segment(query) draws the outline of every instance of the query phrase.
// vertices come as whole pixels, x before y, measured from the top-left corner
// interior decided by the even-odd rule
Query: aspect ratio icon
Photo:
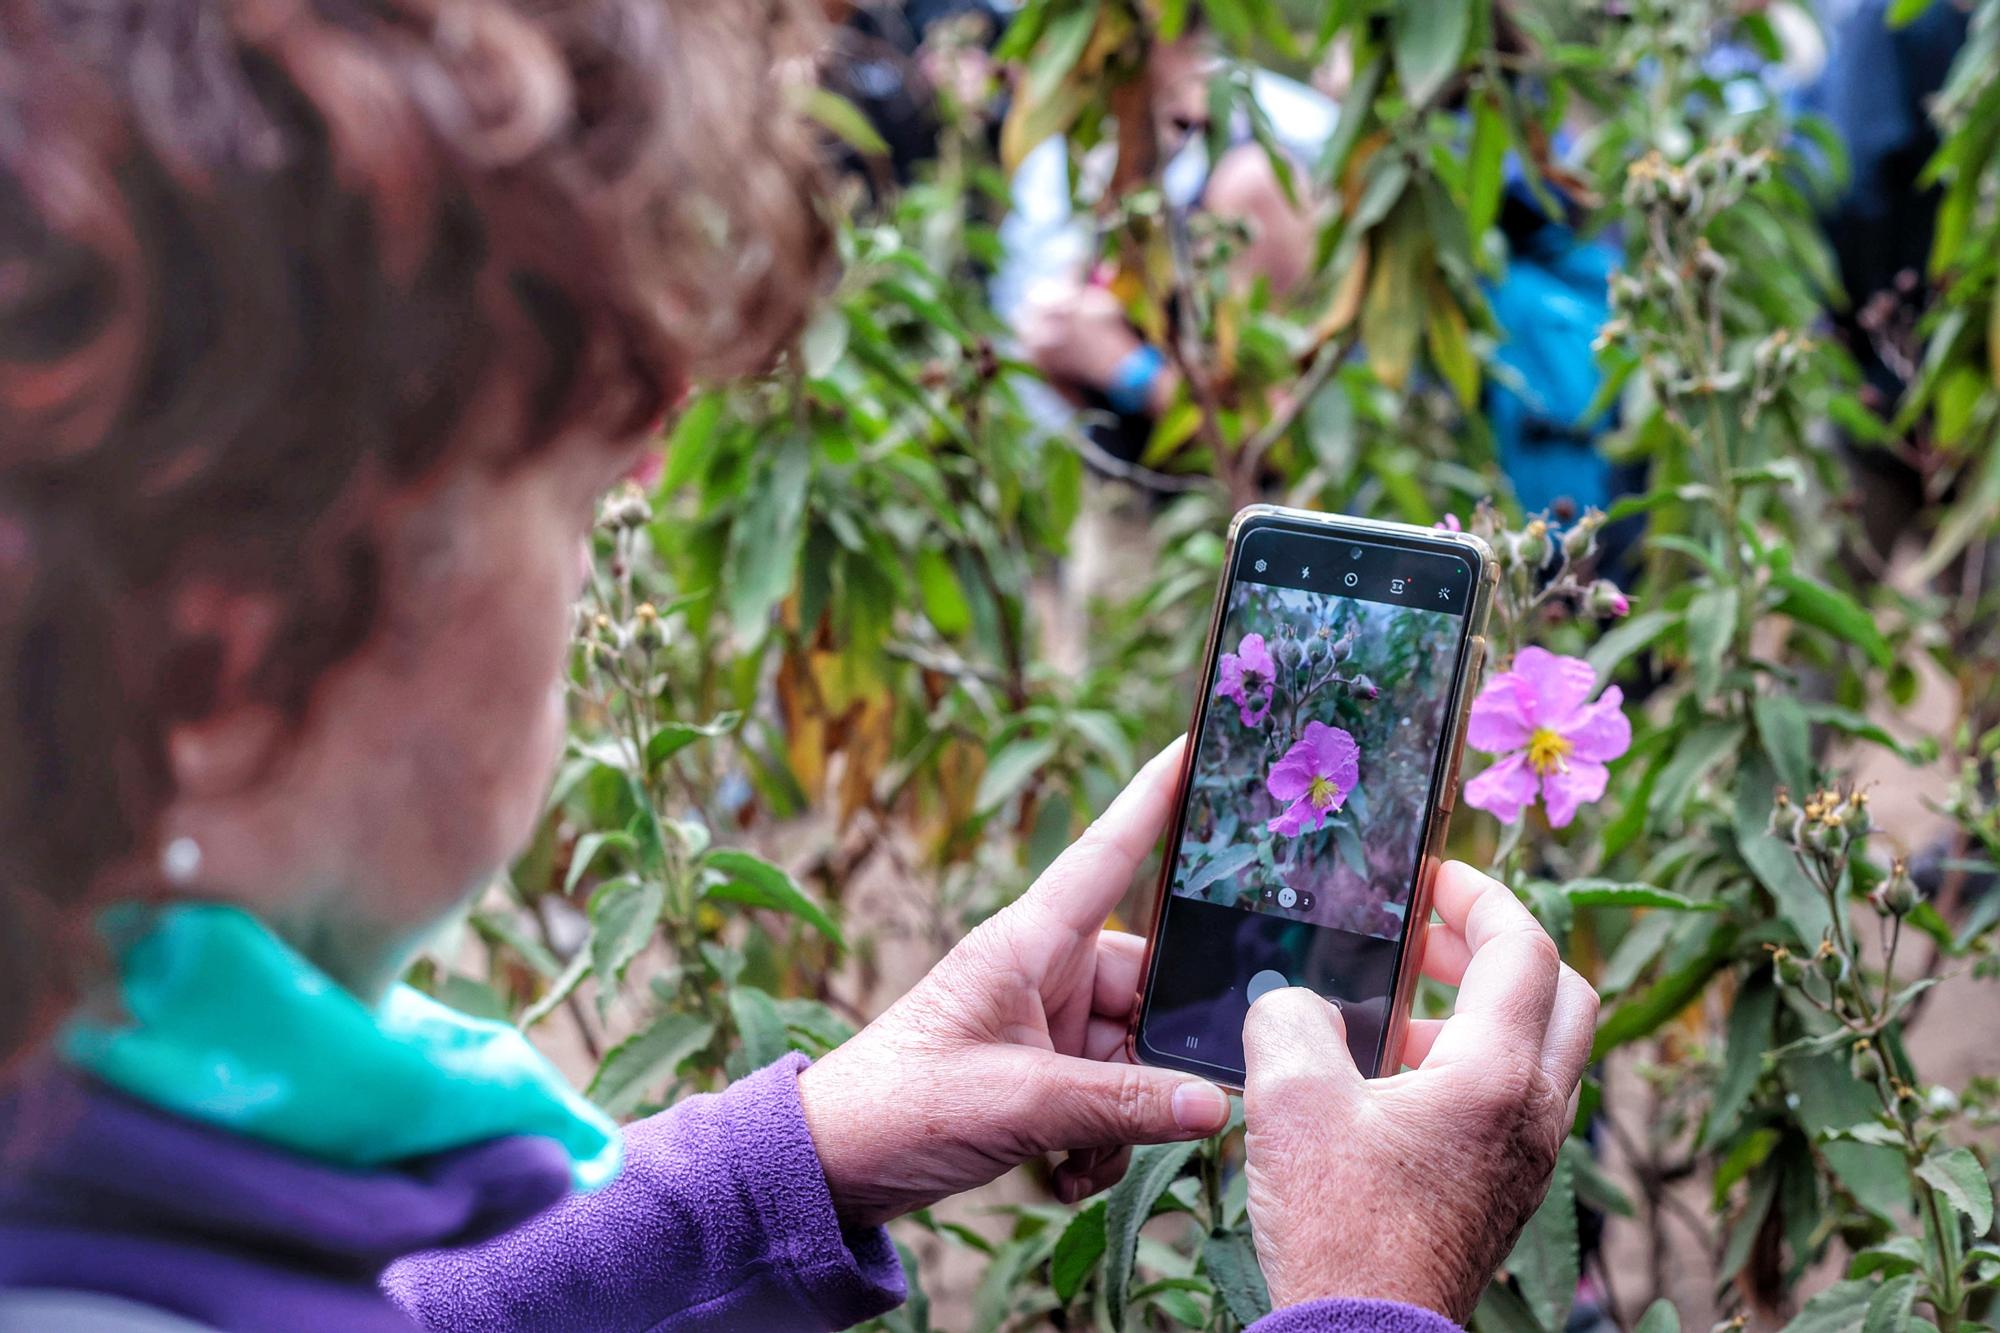
[[[1406,585],[1406,579],[1397,578],[1391,580],[1391,591],[1395,594],[1401,594],[1405,591]]]

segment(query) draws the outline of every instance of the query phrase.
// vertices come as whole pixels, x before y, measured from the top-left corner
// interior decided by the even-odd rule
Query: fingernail
[[[1177,1086],[1171,1097],[1171,1108],[1176,1124],[1185,1131],[1206,1134],[1215,1132],[1226,1122],[1229,1112],[1228,1098],[1220,1088],[1206,1082],[1190,1081]]]

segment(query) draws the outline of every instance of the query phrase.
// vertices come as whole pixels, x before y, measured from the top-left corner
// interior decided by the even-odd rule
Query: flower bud
[[[652,512],[643,492],[636,483],[628,481],[607,495],[600,510],[600,524],[606,527],[632,529],[640,528],[652,519]]]
[[[1802,984],[1806,975],[1804,963],[1787,948],[1779,947],[1773,951],[1772,957],[1774,978],[1780,986],[1796,987]]]
[[[1348,685],[1349,693],[1364,701],[1371,701],[1377,698],[1380,692],[1379,687],[1369,676],[1364,673],[1353,678]]]
[[[1927,1112],[1935,1117],[1947,1117],[1957,1114],[1961,1107],[1960,1099],[1954,1090],[1942,1084],[1930,1086],[1925,1098]]]
[[[1787,839],[1792,838],[1797,818],[1797,811],[1786,789],[1780,787],[1775,794],[1773,806],[1767,821],[1767,832],[1770,836]]]
[[[1881,887],[1879,891],[1890,914],[1897,917],[1905,916],[1913,911],[1919,900],[1917,887],[1909,875],[1906,863],[1899,859],[1892,864],[1890,877]]]
[[[1871,1085],[1878,1081],[1880,1066],[1874,1055],[1870,1039],[1864,1037],[1856,1041],[1850,1049],[1850,1073],[1855,1080],[1865,1085]]]
[[[1588,510],[1563,532],[1562,547],[1564,555],[1573,562],[1585,559],[1596,550],[1598,532],[1603,525],[1605,518],[1603,512],[1593,508]]]
[[[1834,946],[1830,940],[1823,940],[1821,945],[1814,958],[1815,965],[1823,977],[1832,982],[1838,982],[1844,979],[1850,970],[1850,964],[1846,954]]]
[[[1552,550],[1547,523],[1540,519],[1532,520],[1519,534],[1516,552],[1522,563],[1531,569],[1538,569],[1547,562]]]
[[[1590,585],[1587,595],[1587,605],[1592,615],[1602,618],[1609,617],[1623,617],[1629,613],[1630,607],[1628,598],[1614,583],[1606,579],[1598,579]]]
[[[657,651],[664,643],[664,628],[660,621],[657,610],[650,602],[642,602],[635,610],[631,633],[632,642],[643,652],[650,653]]]

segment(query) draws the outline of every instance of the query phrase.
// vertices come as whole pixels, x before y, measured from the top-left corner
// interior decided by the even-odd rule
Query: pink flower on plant
[[[1464,786],[1464,801],[1511,824],[1540,796],[1552,827],[1567,827],[1580,806],[1600,799],[1609,781],[1606,764],[1627,752],[1631,739],[1630,724],[1621,711],[1622,690],[1610,685],[1595,702],[1587,702],[1598,684],[1595,670],[1584,660],[1530,647],[1520,650],[1511,669],[1494,677],[1481,691],[1470,712],[1466,741],[1475,748],[1504,757]]]
[[[1266,782],[1268,793],[1288,807],[1267,823],[1267,830],[1290,837],[1299,836],[1309,824],[1314,831],[1323,828],[1327,817],[1341,808],[1359,780],[1358,745],[1348,731],[1316,721],[1308,723],[1302,736],[1270,770]]]
[[[1236,704],[1242,724],[1247,727],[1260,727],[1271,709],[1276,673],[1275,663],[1262,634],[1248,634],[1241,639],[1235,653],[1223,653],[1220,659],[1215,693],[1229,698]]]
[[[1455,514],[1446,513],[1441,521],[1433,525],[1437,529],[1456,533],[1464,530],[1460,520]]]

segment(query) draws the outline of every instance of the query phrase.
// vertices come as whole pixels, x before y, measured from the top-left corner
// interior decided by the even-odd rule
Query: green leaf
[[[1098,6],[1095,0],[1087,0],[1050,20],[1041,40],[1028,60],[1025,83],[1028,99],[1039,103],[1047,100],[1065,80],[1080,58],[1088,44],[1098,18]]]
[[[525,1031],[537,1025],[572,995],[591,968],[591,951],[587,948],[578,948],[545,992],[520,1015],[517,1025]]]
[[[862,111],[846,98],[822,87],[809,84],[786,84],[787,91],[799,100],[799,110],[859,153],[872,156],[889,156],[889,147]]]
[[[1894,1236],[1879,1244],[1862,1250],[1855,1255],[1848,1268],[1846,1276],[1851,1279],[1858,1279],[1879,1273],[1886,1277],[1892,1277],[1916,1270],[1922,1266],[1924,1259],[1923,1245],[1913,1236]]]
[[[664,447],[665,462],[659,490],[663,496],[675,493],[699,475],[714,451],[715,430],[728,403],[726,393],[712,392],[695,399],[679,416]]]
[[[704,856],[704,864],[728,877],[722,882],[705,887],[702,896],[781,912],[807,923],[844,951],[846,947],[844,936],[827,911],[780,868],[752,854],[736,849],[717,849]]]
[[[663,1015],[648,1027],[612,1048],[606,1055],[586,1093],[609,1114],[622,1116],[638,1106],[648,1091],[667,1081],[684,1061],[704,1048],[714,1035],[714,1023],[690,1013],[672,1012]]]
[[[1846,1061],[1819,1055],[1802,1055],[1785,1058],[1778,1067],[1793,1096],[1796,1119],[1814,1137],[1871,1120],[1880,1111],[1880,1100],[1873,1088],[1855,1080]],[[1909,1180],[1901,1150],[1863,1143],[1837,1140],[1825,1142],[1818,1151],[1834,1174],[1861,1206],[1888,1220],[1909,1212],[1911,1205]]]
[[[1602,636],[1585,656],[1600,681],[1609,681],[1627,660],[1650,645],[1664,633],[1681,621],[1679,614],[1654,609],[1634,616],[1613,627]]]
[[[1813,774],[1809,724],[1805,713],[1797,701],[1787,696],[1759,696],[1752,703],[1753,719],[1765,752],[1773,760],[1778,778],[1793,792],[1802,794],[1811,789]]]
[[[1680,1323],[1678,1314],[1671,1302],[1664,1297],[1654,1301],[1643,1314],[1634,1329],[1634,1333],[1680,1333]]]
[[[1704,589],[1689,604],[1685,618],[1689,654],[1695,669],[1697,691],[1704,696],[1713,696],[1720,680],[1726,653],[1733,641],[1740,597],[1735,587],[1723,586]]]
[[[1860,648],[1878,669],[1888,670],[1894,661],[1891,645],[1868,612],[1844,593],[1822,583],[1788,572],[1780,572],[1772,576],[1772,587],[1781,594],[1772,609],[1801,623],[1815,627],[1837,639]]]
[[[1406,98],[1416,107],[1428,104],[1458,70],[1470,29],[1471,12],[1468,0],[1400,0],[1396,13],[1392,50],[1396,71]]]
[[[1714,720],[1705,722],[1681,738],[1672,758],[1663,769],[1648,802],[1649,812],[1657,818],[1670,819],[1680,815],[1700,782],[1710,771],[1739,749],[1744,739],[1744,729],[1741,722]]]
[[[1336,127],[1322,151],[1318,169],[1320,178],[1338,182],[1356,145],[1360,140],[1364,125],[1371,119],[1389,64],[1378,55],[1356,72],[1349,95],[1342,99]]]
[[[607,1006],[626,968],[650,940],[664,904],[664,890],[657,881],[620,877],[597,887],[589,903],[591,969],[598,982],[600,1011]]]
[[[729,1009],[740,1043],[741,1056],[747,1072],[761,1069],[781,1058],[792,1049],[786,1024],[771,995],[759,988],[748,986],[734,986],[729,993]]]
[[[741,721],[741,714],[735,710],[719,714],[708,723],[700,724],[672,721],[662,724],[647,743],[646,759],[649,771],[653,770],[674,754],[699,740],[724,735],[734,731]]]
[[[1768,822],[1775,798],[1776,776],[1768,757],[1755,752],[1739,768],[1736,779],[1735,831],[1739,853],[1777,905],[1782,916],[1795,929],[1800,943],[1815,948],[1832,923],[1825,897],[1800,866],[1790,846],[1768,833]]]
[[[1931,6],[1934,0],[1893,0],[1887,11],[1886,22],[1892,28],[1905,26],[1924,14]]]
[[[1782,1333],[1860,1333],[1876,1286],[1874,1282],[1842,1280],[1811,1297],[1797,1316],[1783,1328]]]
[[[1114,1328],[1124,1329],[1140,1230],[1160,1197],[1177,1177],[1200,1145],[1198,1141],[1135,1147],[1126,1175],[1106,1196],[1106,1228],[1107,1242],[1105,1278],[1106,1303]]]
[[[1771,1046],[1778,996],[1769,971],[1759,971],[1739,990],[1728,1016],[1723,1066],[1702,1131],[1701,1143],[1713,1148],[1732,1129],[1742,1108],[1746,1105],[1762,1073],[1764,1052]]]
[[[749,499],[731,526],[725,577],[718,588],[735,634],[747,645],[760,641],[768,629],[772,613],[791,588],[803,539],[806,493],[811,470],[810,456],[805,444],[793,442],[780,448],[767,474],[751,487]]]
[[[1918,1275],[1912,1273],[1889,1278],[1881,1283],[1869,1301],[1862,1326],[1862,1333],[1907,1333],[1918,1284]]]
[[[1258,860],[1258,846],[1253,843],[1237,843],[1226,848],[1196,870],[1176,891],[1185,896],[1192,897],[1197,896],[1217,881],[1234,874]]]
[[[1560,1330],[1566,1325],[1579,1278],[1580,1262],[1574,1182],[1570,1143],[1559,1156],[1546,1198],[1528,1222],[1504,1266],[1518,1284],[1524,1300],[1544,1329]]]
[[[1107,1244],[1105,1222],[1107,1203],[1100,1198],[1072,1216],[1059,1237],[1050,1261],[1051,1286],[1059,1301],[1066,1305],[1072,1300],[1103,1257]]]
[[[1473,124],[1466,169],[1465,226],[1475,244],[1496,221],[1504,183],[1504,162],[1509,143],[1508,122],[1496,101],[1491,96],[1480,96],[1473,101]]]
[[[1141,465],[1148,468],[1159,468],[1199,430],[1204,418],[1200,405],[1183,398],[1171,406],[1155,423],[1140,459]]]
[[[1476,1307],[1470,1328],[1476,1333],[1549,1333],[1510,1285],[1498,1281],[1487,1284]]]
[[[1581,879],[1564,885],[1561,891],[1574,908],[1605,907],[1654,908],[1675,911],[1711,912],[1719,910],[1719,904],[1708,901],[1697,901],[1680,894],[1641,883],[1625,883],[1595,879]]]
[[[510,949],[544,979],[553,979],[561,973],[561,965],[545,944],[527,933],[508,912],[474,911],[468,919],[475,931],[491,945],[499,945]]]
[[[1204,1243],[1202,1253],[1203,1268],[1231,1314],[1238,1322],[1247,1327],[1271,1311],[1269,1292],[1256,1255],[1252,1237],[1244,1231],[1212,1232]]]
[[[1030,779],[1046,767],[1057,751],[1057,741],[1053,737],[1040,736],[1013,740],[991,758],[978,786],[974,804],[975,813],[990,813],[1018,793]]]
[[[948,638],[955,638],[965,633],[972,623],[970,607],[960,580],[948,557],[934,547],[926,547],[917,555],[916,568],[919,591],[926,615],[941,634]]]
[[[1952,1207],[1972,1221],[1974,1235],[1983,1235],[1992,1227],[1994,1211],[1994,1194],[1992,1184],[1979,1160],[1969,1149],[1961,1147],[1934,1153],[1916,1168],[1916,1174],[1950,1203]]]
[[[572,896],[590,866],[604,848],[613,847],[630,852],[636,850],[636,841],[631,835],[621,830],[594,830],[577,838],[564,879],[562,892],[565,897]]]
[[[1732,959],[1738,932],[1736,927],[1717,918],[1708,933],[1705,948],[1634,997],[1618,1005],[1600,1024],[1591,1048],[1593,1061],[1626,1043],[1652,1033],[1681,1011],[1699,995],[1711,977]]]

